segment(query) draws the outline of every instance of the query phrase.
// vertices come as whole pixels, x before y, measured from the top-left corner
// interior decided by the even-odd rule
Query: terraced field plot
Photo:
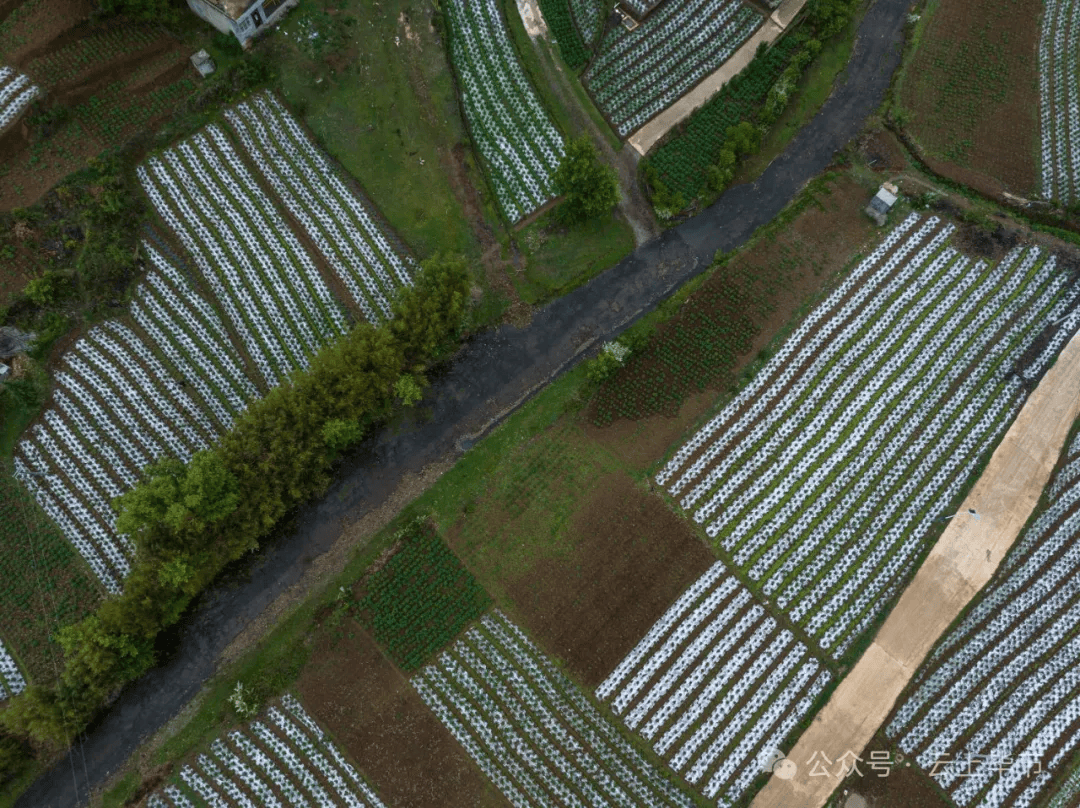
[[[945,635],[922,668],[886,728],[888,735],[960,805],[987,807],[1040,805],[1053,779],[1072,759],[1080,742],[1080,645],[1075,641],[1080,624],[1080,438],[1076,438],[1068,448],[1064,464],[1053,477],[1045,505],[1021,535],[990,585],[984,590],[962,621]]]
[[[40,92],[40,88],[34,84],[27,75],[20,73],[10,67],[0,66],[0,133],[15,122],[30,103]]]
[[[216,440],[252,400],[294,371],[306,367],[312,354],[347,331],[354,310],[376,323],[388,316],[395,289],[411,281],[412,260],[362,197],[351,191],[277,100],[262,95],[228,114],[264,177],[323,255],[316,257],[302,243],[221,127],[214,125],[141,165],[137,171],[149,198],[193,264],[192,270],[160,238],[142,244],[151,272],[135,292],[128,319],[94,327],[62,356],[51,406],[16,446],[15,472],[109,591],[119,592],[134,549],[128,539],[116,534],[112,500],[136,484],[145,465],[164,456],[187,459]],[[330,285],[336,282],[348,297],[342,301]]]
[[[790,630],[782,627],[720,561],[716,563],[681,595],[595,692],[598,698],[605,701],[674,768],[711,800],[725,806],[736,803],[762,771],[758,758],[762,751],[781,747],[798,722],[808,716],[815,700],[832,679],[832,674]]]
[[[904,127],[921,149],[930,167],[946,176],[999,198],[1003,189],[1022,196],[1038,192],[1039,112],[1036,102],[1040,80],[1047,80],[1039,63],[1039,22],[1045,6],[1041,0],[987,0],[975,14],[964,0],[944,0],[923,12],[916,48],[902,70],[897,96],[905,114]]]
[[[1043,14],[1038,54],[1041,134],[1040,169],[1041,195],[1068,205],[1074,203],[1080,198],[1080,78],[1080,4],[1072,0],[1047,0]]]
[[[522,632],[498,611],[464,633],[462,638],[412,680],[424,700],[514,806],[620,804],[690,807],[694,802],[626,740],[615,725],[609,722]]]
[[[583,76],[583,81],[595,102],[619,135],[625,138],[674,102],[709,74],[718,69],[761,24],[762,16],[737,0],[668,0],[631,32],[620,26],[608,31],[600,43],[593,61]]]
[[[4,645],[0,641],[0,702],[20,693],[25,689],[26,683],[25,679],[17,664]]]
[[[150,796],[146,804],[152,808],[193,808],[198,805],[218,808],[279,808],[283,805],[360,808],[382,808],[384,804],[356,769],[294,697],[287,695],[280,700],[280,706],[271,706],[261,718],[214,741],[207,754],[199,754],[194,762],[186,765],[159,791]]]
[[[1027,386],[1047,367],[1080,320],[1069,273],[1036,247],[1018,245],[997,263],[970,259],[948,243],[954,226],[913,214],[886,237],[833,294],[810,314],[755,379],[677,451],[656,477],[715,541],[717,548],[832,657],[840,658],[887,607],[934,536],[934,522],[945,515],[1020,408]]]
[[[555,196],[550,179],[564,152],[563,138],[526,77],[506,27],[506,21],[495,0],[451,0],[446,9],[450,33],[450,57],[457,76],[464,114],[475,145],[483,159],[500,207],[509,222],[516,222],[543,206]]]

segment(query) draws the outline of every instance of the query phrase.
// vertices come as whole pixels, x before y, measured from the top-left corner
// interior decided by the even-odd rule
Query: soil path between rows
[[[334,546],[345,522],[354,522],[384,507],[403,481],[414,480],[430,466],[445,467],[508,414],[597,343],[614,336],[708,266],[716,252],[735,249],[783,209],[805,183],[825,169],[882,101],[900,59],[909,0],[875,0],[864,16],[847,70],[818,115],[799,133],[756,182],[731,188],[709,209],[642,246],[617,265],[536,313],[526,329],[506,325],[471,339],[434,383],[424,404],[434,410],[432,420],[405,431],[386,430],[371,443],[370,452],[345,471],[322,500],[302,510],[290,535],[280,538],[262,554],[245,581],[213,589],[181,630],[174,656],[127,688],[101,721],[74,745],[70,753],[23,794],[17,808],[70,808],[87,802],[89,793],[121,767],[140,744],[177,715],[213,673],[223,651],[281,595],[304,577],[306,571]]]
[[[1030,396],[990,460],[988,466],[900,598],[874,640],[787,756],[799,768],[789,780],[773,776],[751,805],[755,808],[822,808],[837,785],[832,777],[813,776],[804,764],[818,753],[830,761],[865,748],[888,716],[899,696],[942,634],[992,576],[1033,512],[1056,464],[1072,424],[1080,413],[1080,333],[1073,337]]]

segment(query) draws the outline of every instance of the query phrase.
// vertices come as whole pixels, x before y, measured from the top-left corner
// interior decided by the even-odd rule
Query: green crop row
[[[374,633],[375,638],[402,669],[410,672],[418,669],[435,653],[450,643],[468,623],[480,616],[491,604],[490,596],[438,536],[433,524],[417,520],[405,529],[401,547],[386,564],[365,582],[365,591],[357,603],[357,618]]]
[[[659,177],[672,193],[682,194],[686,202],[698,197],[704,189],[710,167],[718,163],[726,143],[727,129],[745,120],[752,120],[756,112],[765,102],[772,88],[789,64],[800,44],[799,37],[790,36],[780,40],[770,49],[759,52],[746,68],[723,87],[720,92],[692,114],[678,132],[663,143],[644,161],[655,169]]]
[[[758,320],[773,308],[767,299],[743,279],[724,277],[705,286],[689,300],[682,310],[637,354],[601,387],[594,400],[593,422],[602,427],[621,417],[633,420],[661,413],[674,413],[687,395],[722,383],[735,367],[740,357],[750,350],[759,331]]]
[[[544,20],[550,27],[557,43],[564,62],[573,70],[578,70],[587,63],[590,55],[572,18],[568,0],[540,0],[540,7]]]

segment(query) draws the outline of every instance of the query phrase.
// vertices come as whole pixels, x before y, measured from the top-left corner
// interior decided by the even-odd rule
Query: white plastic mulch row
[[[140,166],[137,173],[153,205],[189,253],[206,284],[226,314],[267,385],[273,386],[294,370],[306,368],[311,355],[347,330],[345,315],[311,257],[241,161],[222,131],[213,124],[205,130]]]
[[[1046,368],[1076,326],[1076,294],[1056,259],[1032,247],[1018,247],[996,264],[972,261],[950,246],[951,225],[913,215],[893,231],[801,325],[759,375],[673,456],[656,478],[770,598],[835,657],[841,655],[885,609],[933,533],[933,522],[943,515],[983,456],[987,456],[1024,401],[1024,383]],[[1050,335],[1046,348],[1025,367],[1018,363],[1044,330]]]
[[[0,133],[15,122],[32,101],[40,94],[40,88],[33,84],[27,76],[19,73],[10,67],[0,66]]]
[[[887,734],[943,787],[958,805],[985,808],[1041,805],[1052,778],[1075,754],[1080,737],[1080,547],[1080,471],[1075,445],[1069,461],[1055,477],[1050,501],[1024,531],[993,582],[982,593],[965,618],[943,638],[919,673],[916,682],[887,726]],[[1077,776],[1063,784],[1060,795],[1076,791]]]
[[[514,223],[532,213],[555,196],[550,179],[564,153],[564,141],[525,75],[508,33],[503,15],[495,0],[451,0],[446,7],[451,36],[450,54],[459,82],[464,112],[474,141],[484,159],[500,206],[508,219]]]
[[[596,697],[608,702],[630,728],[636,730],[673,768],[719,805],[731,805],[740,800],[761,770],[758,760],[762,752],[779,747],[803,718],[831,679],[831,674],[789,630],[782,628],[722,564],[718,561],[671,606],[597,690]]]
[[[413,684],[423,699],[510,803],[516,806],[691,806],[692,800],[653,766],[538,648],[498,610],[465,633],[460,640],[414,677]]]
[[[164,364],[161,344],[147,341],[128,326],[113,320],[93,328],[66,351],[56,374],[52,403],[17,443],[14,458],[15,474],[58,525],[109,591],[118,592],[134,548],[126,537],[116,534],[113,500],[135,485],[145,465],[167,456],[188,460],[195,453],[208,447],[228,423],[215,419],[209,402],[214,392],[195,374],[190,374],[190,383]],[[166,299],[163,328],[199,327],[176,300],[174,309]],[[195,341],[175,348],[181,359],[195,360],[199,352]],[[177,297],[174,288],[161,282],[162,292]],[[238,381],[240,391],[251,392],[250,381]],[[243,407],[237,391],[233,411]],[[145,286],[154,285],[153,273]],[[219,343],[215,350],[226,355]]]
[[[410,285],[414,262],[392,243],[391,239],[364,202],[348,189],[292,116],[271,93],[267,92],[226,112],[226,116],[262,174],[319,250],[368,320],[377,323],[391,315],[391,302],[395,290],[402,285]]]
[[[12,696],[20,694],[26,688],[26,682],[14,659],[7,650],[2,641],[0,641],[0,703]]]
[[[214,808],[382,808],[383,804],[371,788],[295,698],[287,694],[281,701],[281,707],[271,707],[263,718],[254,720],[244,729],[231,731],[211,744],[210,754],[200,754],[194,765],[184,765],[175,780],[150,797],[148,805],[181,808],[206,805]]]
[[[1041,149],[1040,160],[1042,196],[1070,205],[1080,199],[1080,89],[1080,0],[1047,0],[1044,7],[1038,55],[1040,95],[1040,119]]]
[[[721,67],[761,24],[763,18],[749,6],[735,0],[667,0],[631,32],[619,25],[607,31],[598,48],[597,54],[584,75],[585,82],[593,98],[621,136],[627,136],[672,104],[707,76]],[[642,2],[642,10],[651,4]]]

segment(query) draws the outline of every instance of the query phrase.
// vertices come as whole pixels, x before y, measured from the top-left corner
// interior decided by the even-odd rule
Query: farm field
[[[717,560],[691,525],[648,488],[641,472],[695,420],[788,319],[850,260],[849,250],[875,231],[859,210],[867,191],[846,177],[832,176],[811,187],[782,224],[761,235],[753,246],[712,271],[715,278],[745,266],[778,267],[785,278],[768,289],[776,307],[758,326],[764,330],[709,391],[689,394],[676,415],[650,415],[597,428],[581,394],[584,378],[580,369],[555,383],[472,450],[386,530],[361,549],[359,558],[339,579],[328,581],[322,602],[285,625],[256,652],[255,660],[238,663],[199,707],[189,726],[149,759],[137,779],[171,761],[186,761],[196,737],[198,749],[225,734],[236,721],[223,703],[239,679],[266,695],[282,685],[294,692],[388,805],[505,805],[510,804],[412,687],[406,654],[393,650],[394,639],[375,640],[369,593],[383,591],[403,622],[414,601],[377,582],[386,571],[409,571],[411,563],[391,564],[413,516],[429,516],[461,563],[490,596],[501,615],[528,635],[534,658],[545,657],[640,755],[677,783],[681,781],[645,743],[591,696],[662,615]],[[463,641],[472,654],[471,629],[489,637],[481,619],[438,630],[418,671],[434,663],[441,644]],[[427,598],[459,604],[470,586],[453,583]],[[695,806],[703,799],[690,786],[681,786]],[[664,315],[669,317],[687,298],[683,295]],[[460,580],[452,573],[427,580]]]
[[[951,242],[955,227],[936,216],[911,215],[895,227],[785,342],[762,371],[674,454],[655,478],[715,543],[716,548],[834,659],[841,659],[888,608],[935,537],[935,525],[970,484],[1024,400],[1026,388],[1047,368],[1077,322],[1076,301],[1065,259],[1007,237],[998,249],[1006,255],[984,259],[966,255]]]
[[[1055,200],[1064,205],[1074,205],[1080,198],[1080,164],[1076,153],[1077,143],[1080,139],[1080,114],[1077,81],[1078,60],[1077,11],[1075,4],[1070,2],[1051,2],[1046,4],[1043,14],[1038,53],[1040,114],[1040,195],[1047,199]]]
[[[564,141],[524,73],[498,4],[493,0],[477,4],[456,0],[448,5],[451,62],[457,74],[465,119],[484,162],[502,212],[511,223],[516,222],[543,206],[555,196],[550,179],[563,153]]]
[[[664,4],[633,31],[618,26],[608,31],[597,47],[597,54],[581,78],[597,106],[605,115],[615,131],[624,138],[674,102],[707,75],[718,69],[761,24],[763,17],[744,4],[727,0],[675,0]]]
[[[56,388],[51,405],[16,446],[15,474],[63,531],[107,590],[119,593],[134,548],[126,537],[116,534],[113,499],[135,484],[143,467],[166,456],[187,461],[228,429],[246,404],[307,363],[313,352],[345,332],[354,312],[377,324],[390,313],[388,299],[399,285],[411,283],[412,259],[363,198],[353,193],[282,105],[270,95],[262,95],[229,111],[228,118],[250,158],[319,252],[309,251],[256,180],[223,128],[213,125],[139,167],[139,179],[156,210],[187,257],[181,260],[162,239],[141,245],[153,270],[135,291],[129,320],[96,325],[67,350],[55,374]]]
[[[997,0],[981,5],[978,14],[971,14],[970,6],[954,0],[944,0],[926,5],[914,39],[915,47],[902,69],[897,96],[903,119],[903,127],[920,148],[930,166],[943,175],[998,198],[1003,190],[1022,196],[1040,193],[1040,111],[1037,102],[1041,83],[1046,81],[1040,49],[1040,22],[1045,4],[1031,0]]]
[[[675,601],[596,690],[597,697],[605,701],[673,767],[709,799],[726,806],[737,803],[763,771],[757,757],[763,749],[783,748],[801,720],[807,719],[833,677],[820,658],[781,624],[719,560]]]
[[[88,19],[94,3],[67,1],[58,5],[24,0],[0,21],[0,66],[0,98],[0,132],[7,131],[0,141],[0,211],[31,205],[66,175],[83,167],[90,158],[120,145],[161,121],[197,89],[181,42],[160,27],[114,20],[97,22]],[[11,126],[29,110],[33,99],[41,99],[36,123],[28,127]],[[16,80],[28,83],[8,99]]]
[[[147,808],[187,808],[194,805],[232,806],[306,804],[311,799],[316,805],[355,808],[383,808],[384,803],[318,724],[291,694],[287,695],[242,729],[235,729],[211,743],[209,749],[181,768],[164,787],[147,798]]]
[[[885,727],[888,737],[960,805],[1039,805],[1072,766],[1080,736],[1080,691],[1072,658],[1077,651],[1074,640],[1078,624],[1075,547],[1080,470],[1080,440],[1074,435],[1045,493],[1041,508],[1025,528],[993,579],[962,618],[938,643]],[[1066,793],[1071,787],[1067,780],[1060,787]]]
[[[600,804],[610,801],[626,804],[693,806],[692,800],[622,736],[616,726],[603,716],[526,636],[498,610],[473,627],[411,681],[423,699],[461,743],[480,768],[514,805],[577,804]]]

